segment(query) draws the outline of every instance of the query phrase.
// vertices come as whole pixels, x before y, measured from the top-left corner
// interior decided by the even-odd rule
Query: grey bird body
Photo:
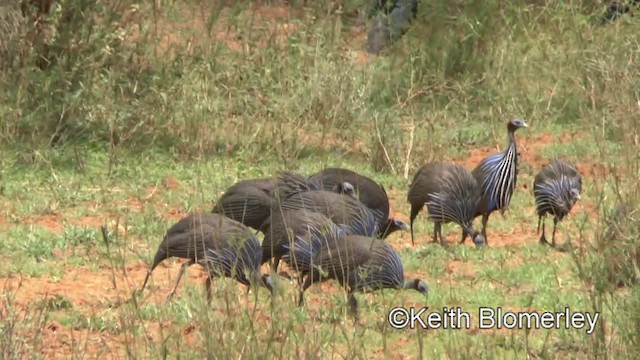
[[[330,190],[340,183],[348,182],[353,185],[357,198],[366,206],[370,209],[377,218],[379,231],[378,236],[382,238],[386,238],[395,231],[403,230],[407,230],[407,225],[402,220],[398,219],[389,218],[390,212],[389,198],[383,186],[368,177],[357,173],[351,170],[340,168],[326,168],[310,176],[309,180],[320,185],[325,190]]]
[[[288,254],[294,243],[298,243],[299,255],[288,257],[287,265],[296,270],[300,268],[306,269],[312,255],[321,247],[326,244],[332,243],[345,234],[344,230],[333,222],[326,216],[318,212],[304,209],[296,209],[294,210],[280,210],[273,213],[264,227],[265,236],[261,246],[263,254],[262,259],[263,264],[273,257],[274,261],[273,267],[276,272],[281,257]]]
[[[407,32],[411,24],[417,13],[417,0],[399,0],[394,2],[393,6],[388,13],[381,12],[376,15],[367,36],[366,50],[372,54],[378,54],[388,45],[398,40],[401,36]]]
[[[375,236],[378,232],[377,220],[374,214],[363,204],[359,200],[355,199],[351,196],[328,191],[321,190],[319,191],[306,191],[293,194],[274,205],[274,211],[285,210],[299,210],[303,209],[321,213],[337,224],[343,224],[347,226],[350,234],[356,234],[370,236]]]
[[[319,185],[298,174],[282,171],[274,178],[247,179],[239,181],[226,190],[217,202],[212,211],[213,213],[222,214],[245,225],[257,230],[262,231],[261,227],[269,217],[272,209],[279,199],[285,198],[292,194],[304,191],[313,191],[321,189]],[[331,191],[355,197],[353,187],[345,183],[333,185]]]
[[[321,248],[319,252],[313,257],[313,266],[306,276],[301,290],[299,302],[301,306],[304,302],[304,291],[314,283],[334,279],[349,291],[349,303],[353,314],[357,317],[357,302],[354,296],[354,292],[368,292],[387,288],[396,289],[415,289],[426,296],[428,292],[427,284],[419,279],[405,280],[401,259],[392,247],[388,243],[381,239],[359,236],[345,236],[339,241]]]
[[[486,227],[490,214],[498,209],[503,214],[509,205],[517,183],[518,165],[518,156],[515,138],[515,131],[520,128],[529,127],[522,119],[514,119],[507,123],[508,137],[508,146],[501,152],[490,155],[484,158],[474,169],[472,173],[480,188],[481,197],[476,210],[476,216],[482,215],[482,234],[487,242]]]
[[[556,159],[544,167],[535,177],[533,187],[533,191],[536,203],[536,212],[539,217],[538,226],[538,233],[540,230],[540,225],[542,222],[542,233],[539,242],[548,244],[545,234],[545,228],[544,219],[547,214],[554,216],[554,226],[552,234],[552,246],[555,247],[555,235],[557,224],[560,221],[569,213],[574,205],[580,198],[580,194],[582,190],[582,179],[575,167],[563,160]]]
[[[258,239],[245,225],[219,214],[207,213],[194,213],[180,220],[169,229],[160,245],[148,272],[142,287],[144,288],[152,272],[161,262],[170,257],[177,257],[190,260],[182,266],[174,288],[169,297],[173,295],[187,267],[196,263],[209,268],[210,277],[221,276],[233,277],[241,283],[247,285],[255,284],[259,281],[271,291],[270,278],[259,275],[259,268],[262,261],[262,253]],[[211,294],[208,290],[208,299]],[[209,290],[209,278],[207,289]]]
[[[422,208],[426,205],[429,219],[434,223],[434,242],[438,242],[438,235],[442,244],[444,240],[441,231],[441,224],[455,222],[463,229],[462,243],[465,239],[467,234],[471,234],[474,242],[477,246],[484,245],[484,238],[474,229],[472,224],[480,197],[480,192],[476,180],[463,165],[438,162],[432,162],[419,169],[414,178],[410,187],[407,198],[411,205],[410,224],[413,243],[413,222]]]
[[[275,192],[278,184],[276,179],[263,178],[261,179],[254,179],[242,180],[229,187],[216,203],[212,211],[214,213],[221,214],[252,228],[258,229],[268,217],[272,206]]]

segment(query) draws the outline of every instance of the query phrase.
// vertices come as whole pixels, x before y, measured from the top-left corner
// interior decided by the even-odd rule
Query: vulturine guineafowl
[[[261,246],[263,252],[262,263],[266,262],[272,258],[274,259],[273,270],[276,271],[281,257],[288,253],[289,249],[293,243],[302,242],[307,246],[301,246],[311,252],[324,244],[332,243],[345,234],[343,228],[333,222],[326,216],[318,212],[304,209],[297,209],[293,210],[284,210],[274,211],[264,227],[264,232],[265,236]],[[287,265],[293,268],[296,266],[294,257],[294,262]]]
[[[554,225],[552,235],[552,247],[556,246],[555,236],[557,224],[560,221],[570,212],[575,203],[579,200],[582,189],[582,181],[581,176],[575,167],[563,160],[556,159],[544,167],[535,177],[533,185],[533,189],[536,205],[536,211],[539,218],[537,231],[540,232],[540,226],[542,222],[542,233],[540,239],[540,243],[549,244],[545,235],[545,218],[547,214],[554,215]]]
[[[280,198],[286,198],[289,194],[304,191],[321,190],[320,186],[300,175],[289,172],[281,172],[278,177],[242,180],[229,187],[216,203],[211,212],[224,215],[258,231],[270,215],[274,203]],[[355,197],[355,190],[349,183],[339,183],[332,187],[331,191]]]
[[[529,127],[522,119],[515,119],[507,122],[508,138],[508,146],[501,152],[490,155],[481,160],[472,173],[480,188],[481,196],[475,215],[476,217],[482,215],[482,234],[487,245],[488,239],[486,233],[486,228],[489,217],[493,211],[500,210],[503,215],[509,205],[516,186],[518,170],[518,155],[515,137],[516,129]]]
[[[418,4],[417,0],[395,0],[389,13],[380,12],[375,17],[368,33],[367,38],[366,50],[372,54],[378,54],[388,45],[396,41],[407,32],[417,14],[417,8]]]
[[[357,303],[354,292],[368,292],[387,288],[396,289],[414,289],[426,296],[428,295],[428,285],[420,279],[405,279],[401,259],[391,245],[381,239],[359,236],[345,236],[341,240],[327,246],[322,247],[308,263],[308,269],[300,268],[302,274],[305,278],[300,294],[299,305],[304,304],[304,293],[312,284],[330,279],[335,279],[348,290],[348,300],[351,312],[358,322]],[[289,257],[297,256],[299,252],[305,253],[306,249],[299,250],[300,244],[296,243],[289,253],[283,257],[283,261],[289,261]]]
[[[353,196],[330,191],[318,190],[313,190],[289,194],[286,198],[280,198],[274,205],[273,212],[284,210],[299,210],[303,209],[318,212],[330,218],[334,223],[346,225],[345,229],[351,234],[355,234],[369,236],[375,236],[378,232],[378,228],[377,219],[371,210]]]
[[[259,179],[249,179],[239,181],[227,189],[224,193],[218,200],[211,212],[224,215],[254,229],[259,229],[259,226],[263,224],[270,214],[275,192],[277,188],[277,179],[263,178]]]
[[[378,220],[379,237],[384,238],[397,231],[402,230],[408,230],[407,224],[400,219],[394,218],[389,218],[390,212],[389,198],[384,187],[370,178],[347,169],[339,168],[326,168],[308,177],[309,180],[320,185],[324,190],[329,190],[340,184],[345,182],[350,183],[354,187],[357,198],[372,211]]]
[[[258,239],[246,226],[234,220],[218,214],[208,213],[195,213],[182,218],[168,230],[156,253],[142,286],[141,291],[145,288],[147,282],[152,272],[161,262],[170,257],[177,257],[190,260],[182,265],[175,285],[168,298],[169,300],[175,292],[182,277],[187,268],[196,263],[208,267],[211,275],[233,277],[245,285],[256,284],[260,283],[272,291],[271,281],[269,277],[260,275],[259,268],[262,262],[262,251]],[[209,290],[206,295],[210,298]],[[208,279],[207,290],[210,285]]]
[[[313,179],[307,178],[299,174],[287,171],[280,171],[277,176],[278,188],[276,194],[277,199],[281,200],[286,198],[293,194],[308,191],[313,191],[324,190],[339,194],[342,194],[357,199],[355,187],[351,183],[344,181],[336,182],[326,187],[324,187],[318,182]]]
[[[478,246],[484,245],[484,237],[475,230],[472,224],[480,197],[479,185],[469,171],[461,165],[438,162],[432,162],[419,169],[411,183],[407,198],[411,206],[410,223],[412,240],[414,244],[413,229],[413,222],[420,211],[426,204],[429,220],[434,221],[434,242],[438,242],[438,235],[440,239],[440,244],[444,243],[441,230],[442,223],[455,222],[463,229],[461,244],[465,239],[467,234],[471,234],[473,242]]]

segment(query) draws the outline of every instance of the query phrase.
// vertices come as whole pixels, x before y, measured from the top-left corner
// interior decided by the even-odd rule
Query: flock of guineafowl
[[[275,273],[281,260],[295,273],[300,290],[299,306],[304,304],[303,294],[312,284],[330,279],[336,280],[348,290],[348,300],[352,312],[357,318],[357,303],[353,293],[385,288],[414,289],[427,296],[428,285],[420,279],[405,279],[401,257],[385,239],[397,230],[410,231],[414,243],[413,223],[422,208],[426,207],[429,219],[434,223],[433,240],[443,242],[440,224],[454,222],[462,228],[462,242],[470,235],[476,246],[487,246],[487,223],[492,211],[506,211],[516,187],[518,163],[515,131],[528,126],[522,119],[515,119],[507,122],[508,144],[504,150],[487,156],[471,172],[458,163],[431,162],[418,170],[409,188],[407,199],[411,206],[410,224],[390,216],[390,203],[384,187],[367,177],[346,169],[328,168],[308,177],[284,171],[273,178],[241,180],[226,190],[216,203],[212,212],[191,214],[179,221],[168,230],[156,253],[143,284],[142,290],[156,266],[168,257],[180,257],[188,260],[182,267],[169,298],[173,295],[187,267],[196,263],[205,267],[210,273],[206,282],[207,300],[211,301],[211,280],[217,277],[231,277],[250,288],[264,286],[273,293],[274,285],[271,276],[260,272],[260,266],[269,261]],[[541,221],[548,214],[553,216],[554,224],[551,246],[555,246],[556,224],[568,214],[580,196],[582,186],[581,177],[575,167],[563,160],[555,159],[543,168],[535,177],[533,189],[540,228]],[[477,216],[482,216],[482,231],[475,230],[472,223]],[[540,243],[547,243],[543,221]],[[262,233],[264,237],[261,244],[257,233]]]

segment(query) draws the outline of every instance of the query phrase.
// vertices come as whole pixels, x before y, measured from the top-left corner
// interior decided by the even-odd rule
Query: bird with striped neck
[[[472,173],[480,188],[481,194],[481,198],[476,209],[475,217],[482,215],[482,228],[481,233],[484,239],[485,245],[489,245],[486,233],[486,228],[489,217],[493,211],[499,210],[503,214],[508,208],[516,186],[518,169],[518,154],[515,137],[515,132],[519,129],[528,127],[527,123],[521,119],[513,119],[507,123],[508,137],[508,146],[502,151],[488,156],[481,160]],[[466,233],[462,235],[466,238]]]

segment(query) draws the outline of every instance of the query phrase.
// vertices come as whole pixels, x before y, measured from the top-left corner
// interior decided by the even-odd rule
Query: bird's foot
[[[544,235],[544,234],[540,237],[539,242],[542,245],[546,245],[551,246],[551,244],[547,241],[545,236]]]

